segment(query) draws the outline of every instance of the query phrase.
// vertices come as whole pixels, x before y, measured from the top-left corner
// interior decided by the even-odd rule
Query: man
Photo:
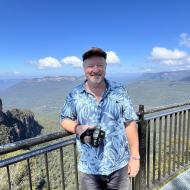
[[[139,151],[138,136],[136,124],[137,117],[132,106],[132,104],[127,92],[124,87],[115,83],[112,83],[105,78],[106,68],[106,62],[107,54],[101,48],[92,48],[83,54],[83,68],[85,73],[86,79],[83,84],[80,85],[73,89],[66,99],[61,114],[61,126],[66,130],[72,133],[76,133],[76,139],[80,157],[78,168],[80,172],[80,177],[82,190],[102,190],[106,189],[113,190],[127,190],[131,189],[129,177],[135,177],[139,170]],[[93,136],[93,132],[91,136],[87,131],[95,131],[96,128],[104,132],[99,142],[98,146],[94,146],[92,139],[96,137],[97,133]]]

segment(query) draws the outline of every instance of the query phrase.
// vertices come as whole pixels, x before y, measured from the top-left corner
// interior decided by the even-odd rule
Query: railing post
[[[139,143],[139,150],[141,158],[140,161],[140,170],[138,174],[135,179],[135,190],[145,190],[146,188],[146,131],[147,121],[144,120],[144,105],[139,105],[139,120],[138,125]]]

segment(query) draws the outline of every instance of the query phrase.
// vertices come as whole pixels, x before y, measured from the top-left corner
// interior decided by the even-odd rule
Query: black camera
[[[96,129],[88,129],[83,133],[81,134],[80,139],[83,144],[88,143],[92,146],[94,147],[98,147],[101,143],[103,140],[105,136],[105,131],[104,131],[99,128],[94,128]]]

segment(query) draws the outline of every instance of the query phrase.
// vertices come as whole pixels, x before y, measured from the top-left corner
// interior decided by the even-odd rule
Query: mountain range
[[[12,86],[13,86],[18,83],[24,80],[25,79],[0,79],[0,91],[2,91]]]
[[[184,70],[180,71],[174,71],[166,72],[150,73],[146,73],[141,75],[140,78],[144,80],[164,80],[177,81],[186,79],[186,77],[190,77],[190,70]]]

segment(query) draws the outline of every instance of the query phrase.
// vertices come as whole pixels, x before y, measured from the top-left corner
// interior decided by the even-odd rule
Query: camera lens
[[[86,143],[91,144],[92,140],[91,136],[85,136],[84,139],[84,143]]]

